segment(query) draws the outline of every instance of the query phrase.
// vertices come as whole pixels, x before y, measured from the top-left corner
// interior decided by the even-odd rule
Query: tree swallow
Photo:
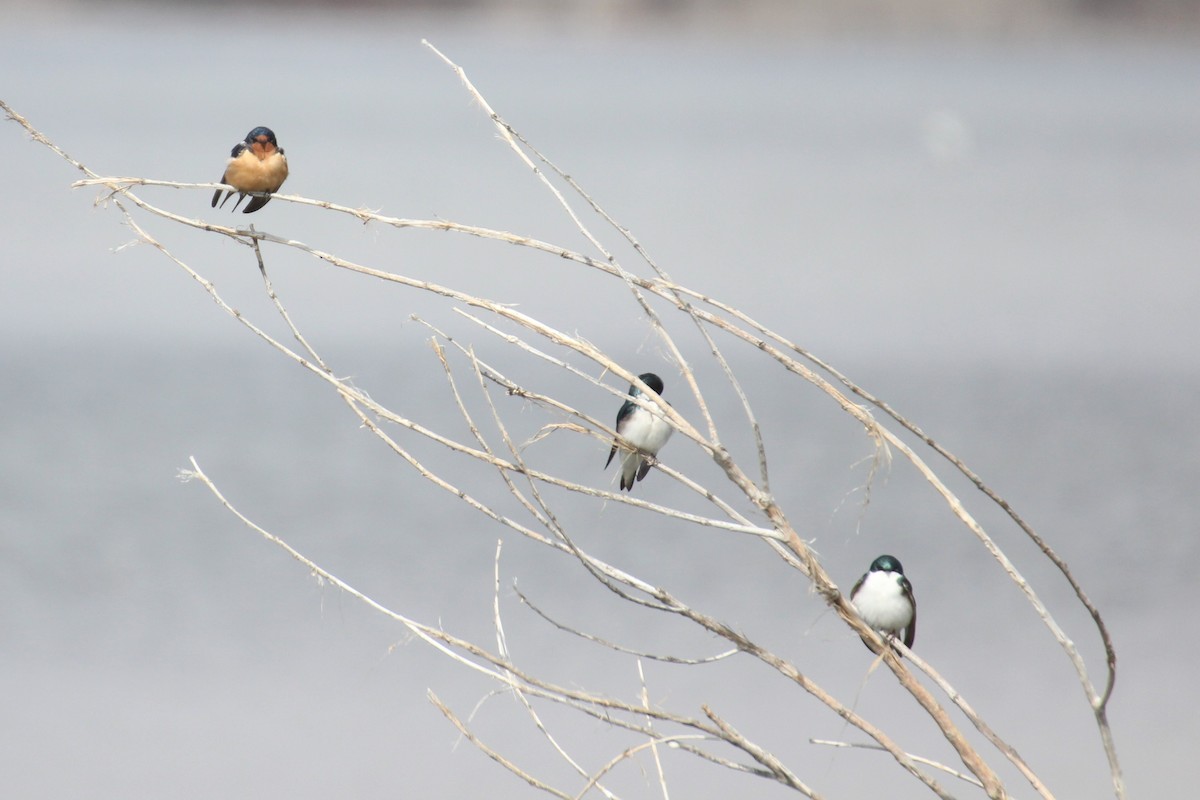
[[[641,407],[631,400],[626,400],[617,414],[615,429],[621,439],[615,439],[605,466],[609,465],[619,448],[625,452],[621,465],[620,489],[631,490],[635,482],[643,479],[651,467],[651,461],[673,433],[673,429],[663,417],[651,410]],[[656,394],[661,396],[664,386],[661,378],[652,373],[644,373],[637,377]],[[633,397],[648,396],[631,384],[628,394]],[[629,451],[628,444],[637,449]]]
[[[851,602],[865,623],[879,632],[886,638],[899,636],[904,631],[903,641],[906,647],[911,648],[915,639],[916,617],[916,603],[911,584],[905,575],[899,560],[890,555],[881,555],[872,562],[868,571],[853,586],[850,596]]]
[[[288,177],[288,165],[283,149],[278,147],[275,135],[271,129],[260,126],[250,131],[243,141],[234,146],[220,182],[232,186],[240,195],[234,207],[235,211],[245,198],[247,192],[276,192]],[[242,212],[251,213],[266,205],[271,197],[253,197]],[[217,208],[219,198],[221,208],[234,192],[226,191],[224,199],[220,198],[223,190],[219,189],[214,192],[211,205]]]

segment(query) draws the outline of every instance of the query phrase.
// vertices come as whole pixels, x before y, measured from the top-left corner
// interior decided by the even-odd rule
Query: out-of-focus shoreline
[[[51,0],[33,5],[15,0],[0,0],[0,12],[10,20],[66,20],[106,13],[119,6],[201,12],[236,6],[248,11],[286,8],[292,16],[328,12],[349,19],[362,14],[394,14],[432,16],[469,25],[492,25],[530,30],[573,31],[620,33],[636,28],[658,33],[666,29],[684,35],[748,35],[772,38],[798,38],[848,35],[931,36],[1018,36],[1051,37],[1066,33],[1101,35],[1114,32],[1193,38],[1200,33],[1200,0],[916,0],[827,0],[821,3],[798,0],[621,0],[355,0],[334,3],[327,0],[259,0],[249,7],[239,0],[209,0],[201,2],[172,2],[168,0],[132,0],[100,7],[75,0]]]

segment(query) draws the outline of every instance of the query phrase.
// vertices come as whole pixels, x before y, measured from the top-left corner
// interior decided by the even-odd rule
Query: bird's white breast
[[[663,447],[674,431],[667,421],[658,414],[639,407],[634,409],[625,422],[620,432],[623,437],[641,451],[654,456]]]
[[[902,575],[894,572],[869,572],[851,602],[865,622],[873,628],[896,633],[912,622],[913,610],[901,586]]]

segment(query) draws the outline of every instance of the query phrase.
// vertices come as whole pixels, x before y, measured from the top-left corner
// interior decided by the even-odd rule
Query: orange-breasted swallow
[[[283,149],[278,147],[275,135],[270,128],[259,126],[250,131],[243,141],[234,146],[220,182],[233,187],[240,196],[234,207],[235,211],[245,198],[247,192],[276,192],[288,177],[288,165]],[[242,213],[251,213],[265,206],[271,199],[267,197],[252,197]],[[221,208],[234,191],[218,189],[214,193],[211,205],[217,208],[219,199]],[[225,198],[221,199],[221,192],[225,190]]]

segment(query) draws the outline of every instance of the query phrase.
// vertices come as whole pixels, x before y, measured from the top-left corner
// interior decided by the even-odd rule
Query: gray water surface
[[[678,281],[734,304],[846,370],[951,448],[1017,507],[1070,564],[1111,626],[1121,662],[1110,714],[1133,797],[1184,797],[1185,766],[1199,738],[1187,623],[1197,604],[1176,594],[1196,563],[1200,363],[1195,354],[1200,156],[1200,52],[1192,45],[1125,37],[1007,42],[766,39],[531,32],[424,17],[295,16],[269,34],[204,15],[112,14],[27,24],[0,54],[4,101],[98,173],[215,181],[229,147],[253,125],[272,125],[293,164],[286,191],[408,218],[438,218],[510,230],[584,251],[587,244],[420,38],[427,36],[461,64],[496,109],[589,189]],[[517,602],[511,582],[566,620],[638,649],[711,656],[722,644],[656,613],[631,614],[573,564],[509,534],[435,489],[369,436],[322,382],[274,354],[216,307],[195,281],[146,245],[111,253],[134,236],[113,208],[90,210],[94,190],[66,190],[78,174],[7,122],[0,130],[6,253],[0,261],[0,671],[0,771],[10,797],[526,797],[535,792],[459,739],[425,695],[431,688],[464,718],[492,688],[267,545],[178,472],[193,455],[241,510],[342,578],[394,609],[492,646],[493,556],[503,537],[501,601],[513,656],[541,664],[549,679],[633,698],[640,688],[631,662],[556,633]],[[899,460],[862,505],[870,443],[826,398],[724,339],[764,426],[775,494],[845,590],[879,552],[901,556],[921,601],[918,647],[1064,798],[1110,796],[1102,754],[1074,672],[1032,612],[924,482]],[[619,506],[554,494],[585,547],[721,617],[780,653],[919,753],[953,761],[882,670],[863,683],[870,657],[792,570],[753,539],[665,523]],[[210,210],[207,192],[145,188],[142,197],[186,216],[255,226],[377,266],[509,302],[667,379],[667,397],[691,420],[699,411],[625,290],[551,256],[441,233],[387,230],[277,200],[250,219]],[[337,371],[418,421],[466,436],[414,312],[470,342],[520,378],[609,421],[618,401],[483,336],[444,301],[342,273],[290,250],[266,250],[276,290]],[[740,657],[704,667],[645,666],[652,700],[692,714],[710,701],[828,797],[928,796],[879,754],[817,749],[808,738],[862,738],[764,667]],[[285,340],[248,250],[147,217],[137,218],[241,311]],[[1100,680],[1103,654],[1067,586],[963,479],[947,480],[1037,587]],[[579,790],[510,696],[495,696],[479,709],[472,726],[542,778]],[[669,787],[679,797],[785,796],[783,789],[666,753]],[[754,465],[739,409],[685,319],[672,318],[738,456]],[[603,444],[561,436],[531,447],[530,456],[580,481],[608,487]],[[595,770],[630,742],[547,708],[547,724]],[[498,480],[401,431],[396,434],[432,467],[462,476],[481,497],[511,511]],[[711,461],[677,436],[663,457],[698,480],[717,480]],[[652,502],[698,507],[686,490],[655,471],[634,492]],[[623,797],[659,796],[648,760],[612,776]],[[556,419],[498,395],[520,441]],[[628,268],[646,269],[594,216],[586,217]],[[1004,776],[1016,797],[1033,794],[1010,770]]]

